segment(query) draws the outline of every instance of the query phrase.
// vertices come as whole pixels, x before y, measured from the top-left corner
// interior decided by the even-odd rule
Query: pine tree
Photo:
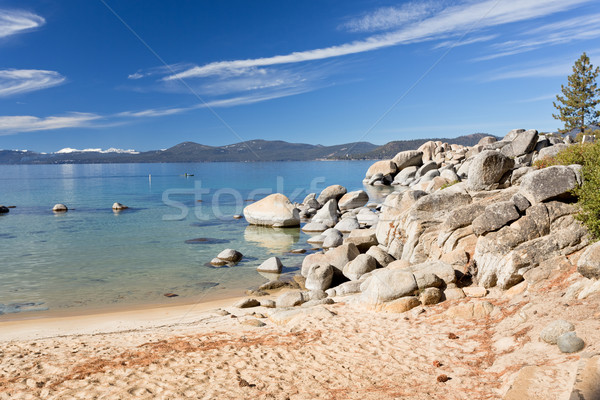
[[[564,128],[559,130],[562,134],[577,128],[582,132],[585,130],[586,125],[597,123],[600,113],[595,108],[600,101],[598,97],[600,93],[597,87],[596,79],[600,71],[599,67],[594,68],[585,52],[581,56],[575,63],[573,67],[573,74],[568,77],[568,86],[561,85],[561,91],[564,96],[558,95],[556,97],[558,102],[562,103],[553,102],[554,107],[558,110],[558,114],[553,114],[553,117],[564,122]]]

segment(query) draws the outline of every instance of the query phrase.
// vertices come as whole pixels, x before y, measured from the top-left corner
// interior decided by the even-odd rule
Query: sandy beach
[[[518,290],[492,292],[486,297],[451,300],[429,307],[418,307],[406,313],[373,312],[351,303],[352,297],[338,298],[335,304],[308,308],[298,307],[286,318],[265,307],[241,309],[231,307],[233,299],[196,305],[92,315],[7,322],[0,324],[0,352],[2,371],[0,378],[0,398],[103,399],[148,398],[175,399],[179,398],[342,399],[567,399],[583,359],[597,362],[600,351],[600,316],[597,296],[583,301],[561,299],[567,283],[576,278],[572,270],[534,287],[518,286]],[[562,318],[572,321],[587,345],[583,353],[565,354],[538,339],[541,329],[557,317],[557,309]],[[495,306],[489,315],[478,314],[478,305],[485,301]]]

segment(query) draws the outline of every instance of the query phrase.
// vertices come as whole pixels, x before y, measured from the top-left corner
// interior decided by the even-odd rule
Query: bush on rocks
[[[583,222],[594,239],[600,239],[600,141],[593,143],[584,143],[570,146],[553,157],[537,160],[534,165],[539,169],[555,165],[570,165],[575,164],[582,165],[582,176],[583,184],[574,190],[573,194],[577,196],[581,210],[578,215],[578,219]]]

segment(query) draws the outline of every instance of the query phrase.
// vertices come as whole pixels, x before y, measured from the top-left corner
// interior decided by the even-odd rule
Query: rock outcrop
[[[522,293],[528,285],[548,277],[553,264],[579,251],[578,271],[588,282],[573,286],[568,293],[569,298],[581,298],[600,291],[600,247],[592,244],[586,230],[575,217],[579,210],[572,200],[572,190],[582,183],[581,166],[557,166],[536,170],[531,162],[543,154],[555,154],[547,148],[565,148],[557,139],[533,130],[512,130],[500,141],[492,137],[482,139],[477,146],[467,147],[429,141],[417,150],[398,153],[393,159],[380,161],[369,168],[364,184],[395,185],[395,191],[386,196],[382,204],[370,203],[366,192],[360,190],[347,193],[345,188],[334,185],[325,189],[316,201],[313,194],[303,200],[315,211],[302,230],[321,234],[307,239],[310,244],[323,247],[326,251],[307,255],[303,260],[301,273],[306,289],[332,296],[349,296],[353,302],[385,312],[405,312],[417,306],[429,306],[443,301],[470,298],[468,302],[449,309],[447,314],[453,318],[472,319],[491,317],[498,312],[498,307],[482,299],[498,289],[507,290],[508,296]],[[308,301],[306,295],[288,295],[287,305]],[[579,342],[569,336],[565,348],[578,348]],[[322,302],[320,297],[309,301]]]

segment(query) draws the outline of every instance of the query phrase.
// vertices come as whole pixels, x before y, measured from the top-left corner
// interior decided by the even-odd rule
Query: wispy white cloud
[[[434,46],[435,49],[442,48],[447,48],[461,46],[468,45],[476,43],[489,41],[495,39],[500,35],[494,34],[490,34],[492,35],[487,35],[475,37],[464,40],[454,40],[444,41],[439,43]]]
[[[141,72],[138,72],[128,75],[128,79],[134,79],[132,80],[140,79],[144,77],[144,74],[140,73]]]
[[[309,92],[315,89],[306,87],[304,88],[291,88],[286,90],[278,91],[271,93],[263,93],[250,95],[210,101],[200,105],[200,108],[210,107],[213,108],[253,104],[261,102],[280,98],[287,97]]]
[[[145,80],[142,85],[137,84],[134,90],[192,94],[197,97],[200,101],[204,100],[209,104],[213,104],[217,107],[249,104],[288,96],[313,91],[331,84],[330,76],[341,73],[355,63],[351,62],[341,63],[337,61],[323,61],[309,65],[272,66],[268,68],[253,67],[237,71],[225,71],[217,76],[184,81],[178,80]],[[160,114],[169,112],[161,109],[151,110],[149,115]]]
[[[40,131],[89,126],[92,121],[98,120],[103,117],[98,115],[89,113],[72,113],[62,116],[52,116],[43,118],[32,116],[0,116],[0,135],[6,135],[24,132]]]
[[[416,22],[409,23],[404,27],[393,32],[371,36],[365,39],[340,45],[262,58],[214,62],[201,66],[196,66],[179,73],[169,75],[162,79],[167,81],[181,79],[214,76],[230,73],[241,73],[247,69],[252,68],[319,60],[376,50],[396,45],[440,39],[452,35],[459,35],[469,31],[536,18],[567,10],[593,0],[515,0],[509,1],[487,0],[480,2],[469,2],[446,8],[432,16]]]
[[[39,27],[45,24],[45,19],[38,15],[22,10],[18,10],[0,9],[0,38],[6,37],[12,35],[25,32]]]
[[[27,132],[53,130],[69,128],[93,128],[123,125],[139,119],[169,116],[207,108],[223,108],[257,103],[307,92],[313,90],[309,88],[291,88],[286,90],[269,93],[257,93],[245,96],[228,97],[191,105],[187,107],[156,108],[134,111],[127,111],[105,115],[93,113],[72,113],[61,116],[38,117],[34,116],[0,116],[0,136]]]
[[[0,70],[0,97],[4,97],[34,91],[44,89],[62,84],[66,78],[57,72],[53,71],[30,69],[8,69],[6,70]]]
[[[519,103],[529,103],[545,101],[554,100],[556,99],[556,94],[545,94],[547,95],[543,95],[524,99],[516,101]]]
[[[565,77],[572,72],[572,66],[574,62],[579,56],[579,54],[574,54],[563,55],[559,58],[551,58],[538,60],[532,63],[527,63],[512,65],[508,67],[501,68],[490,71],[483,76],[475,77],[475,79],[486,82],[509,79],[534,78]],[[594,64],[595,59],[600,58],[600,49],[592,49],[586,53]]]
[[[498,70],[490,72],[488,76],[483,79],[485,81],[493,81],[509,79],[528,78],[536,77],[541,78],[563,76],[568,75],[571,69],[572,62],[568,63],[563,62],[561,63],[548,64],[528,67],[519,67],[508,70]]]
[[[151,68],[144,70],[139,70],[132,74],[128,75],[128,79],[135,80],[158,75],[172,74],[188,69],[194,65],[187,63],[178,63],[156,67]]]
[[[217,99],[200,103],[187,107],[161,108],[154,108],[136,111],[126,111],[115,114],[114,117],[127,118],[129,117],[138,118],[159,117],[178,114],[205,108],[222,108],[259,103],[265,101],[296,95],[308,92],[314,90],[311,88],[290,88],[285,90],[268,93],[259,93],[243,96],[239,96]]]
[[[557,22],[546,24],[524,32],[520,35],[522,39],[511,40],[495,44],[491,47],[493,53],[480,57],[474,59],[474,61],[484,61],[535,50],[544,47],[570,43],[575,41],[595,39],[600,37],[600,13],[580,16]]]
[[[353,32],[372,32],[393,29],[414,21],[419,20],[431,15],[441,7],[441,3],[435,3],[428,1],[410,2],[397,7],[384,7],[356,18],[354,18],[343,24],[340,28]]]
[[[154,117],[159,117],[177,114],[189,111],[195,108],[193,107],[177,107],[175,108],[153,108],[144,110],[136,111],[125,111],[114,115],[117,117],[131,117],[135,118]]]
[[[540,25],[535,28],[527,30],[525,33],[530,35],[560,32],[570,29],[575,29],[579,30],[585,28],[593,27],[599,23],[600,23],[600,13],[595,13],[593,14],[588,14],[545,24]]]

